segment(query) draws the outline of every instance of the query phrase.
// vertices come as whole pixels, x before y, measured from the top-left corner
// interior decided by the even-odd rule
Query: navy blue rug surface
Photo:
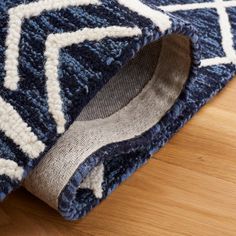
[[[58,195],[55,208],[67,219],[72,220],[82,217],[109,195],[117,186],[148,160],[153,153],[157,151],[211,98],[215,95],[232,79],[236,72],[236,0],[141,0],[36,0],[0,0],[0,199],[2,200],[13,190],[20,186],[31,170],[42,162],[45,156],[68,129],[91,100],[116,74],[138,55],[140,51],[152,43],[162,41],[172,35],[180,35],[189,39],[191,47],[191,64],[187,80],[180,94],[171,107],[152,127],[131,138],[109,143],[101,147],[83,160]],[[93,186],[81,187],[83,182],[95,168],[102,165],[101,194],[95,194]],[[66,163],[60,172],[67,172]],[[93,142],[86,145],[92,146]]]

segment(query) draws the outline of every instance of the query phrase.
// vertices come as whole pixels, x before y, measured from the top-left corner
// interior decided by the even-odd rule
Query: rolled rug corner
[[[84,215],[110,193],[116,186],[149,158],[154,148],[155,125],[172,106],[180,94],[189,75],[192,63],[191,56],[191,46],[190,39],[185,36],[177,34],[172,34],[145,46],[102,88],[83,110],[69,129],[57,142],[25,181],[25,185],[28,190],[59,211],[66,219],[77,219]]]
[[[86,214],[110,194],[118,185],[149,159],[151,155],[165,144],[176,131],[180,128],[214,95],[232,78],[236,71],[235,30],[236,1],[194,1],[110,0],[40,0],[36,1],[10,0],[0,4],[0,36],[0,70],[1,74],[0,107],[0,183],[0,198],[2,199],[25,179],[24,186],[32,193],[60,212],[65,219],[72,220],[78,219]]]

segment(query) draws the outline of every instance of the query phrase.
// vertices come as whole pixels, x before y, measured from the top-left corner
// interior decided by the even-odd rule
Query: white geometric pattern
[[[132,11],[136,12],[140,15],[145,17],[149,19],[157,26],[158,26],[159,30],[163,33],[168,29],[171,27],[172,23],[169,16],[165,14],[160,11],[155,10],[144,4],[139,0],[134,0],[130,1],[126,0],[118,0],[118,2],[128,8]]]
[[[61,9],[70,6],[78,6],[92,4],[100,4],[100,0],[56,0],[58,1],[50,0],[41,0],[41,1],[25,4],[12,8],[8,11],[9,17],[8,33],[6,40],[6,55],[5,66],[6,76],[4,82],[5,87],[11,90],[16,90],[20,78],[18,74],[19,45],[21,36],[21,29],[23,20],[31,17],[40,15],[44,11],[56,9]],[[18,145],[20,149],[32,159],[38,158],[40,154],[45,150],[46,145],[41,141],[37,137],[29,126],[22,118],[18,112],[11,104],[7,102],[0,96],[0,130],[17,145]],[[22,168],[15,162],[5,161],[0,158],[0,165],[4,165],[0,169],[5,172],[1,174],[7,175],[11,178],[21,180],[23,173]]]
[[[21,167],[15,162],[11,160],[8,160],[0,158],[0,175],[6,175],[10,177],[12,179],[20,181],[22,180],[23,172],[24,174],[24,169]]]
[[[31,17],[38,16],[44,11],[48,11],[53,10],[66,8],[70,6],[78,6],[94,4],[98,5],[101,1],[97,0],[42,0],[41,1],[29,3],[30,4],[23,4],[16,7],[12,8],[8,11],[9,17],[9,25],[8,34],[6,40],[6,58],[5,65],[6,75],[4,83],[5,87],[11,90],[16,90],[20,78],[18,74],[18,70],[19,46],[23,20]]]
[[[63,46],[69,46],[76,43],[80,43],[86,40],[100,40],[106,37],[130,37],[140,35],[142,31],[136,28],[120,27],[116,26],[112,27],[97,29],[91,29],[86,36],[81,34],[86,33],[86,29],[72,33],[53,34],[49,35],[46,44],[46,50],[45,54],[47,59],[46,66],[47,87],[48,97],[49,111],[52,115],[57,125],[57,132],[60,134],[65,131],[66,120],[63,111],[63,105],[60,93],[60,85],[58,79],[59,51]],[[5,64],[6,76],[4,80],[4,86],[11,90],[16,90],[20,79],[18,72],[19,56],[19,45],[21,36],[22,24],[23,20],[35,16],[39,16],[43,11],[47,11],[65,8],[70,6],[95,5],[101,5],[101,0],[60,0],[56,1],[52,0],[40,0],[40,1],[27,4],[23,4],[13,8],[8,11],[9,15],[9,28],[6,40],[6,59]],[[150,18],[159,28],[163,32],[171,27],[171,22],[168,16],[149,7],[137,0],[130,2],[122,0],[117,1],[130,9],[139,13],[145,17]],[[95,37],[97,33],[101,37]],[[77,41],[72,39],[74,35]],[[139,11],[141,7],[143,11]]]
[[[27,4],[23,4],[16,7],[12,8],[8,11],[9,15],[9,25],[8,34],[6,40],[6,59],[5,64],[6,76],[4,82],[5,87],[11,90],[16,90],[20,78],[18,74],[18,70],[19,46],[21,35],[21,29],[23,20],[31,17],[38,16],[44,11],[56,10],[59,9],[66,8],[70,6],[74,6],[91,5],[89,4],[97,5],[101,4],[100,0],[44,0],[40,0],[40,1]],[[142,13],[145,17],[150,18],[153,22],[157,24],[161,31],[165,31],[167,29],[171,27],[171,22],[168,16],[160,12],[154,10],[142,3],[138,0],[132,0],[132,2],[124,0],[117,0],[122,4],[135,11],[140,12],[140,8]]]
[[[106,37],[114,38],[131,37],[137,36],[142,34],[142,31],[137,27],[132,28],[128,27],[114,26],[103,28],[85,28],[81,30],[75,32],[58,34],[53,34],[49,35],[46,44],[46,49],[45,53],[46,59],[46,63],[45,67],[47,80],[47,86],[48,99],[49,111],[52,115],[57,125],[57,132],[60,134],[65,131],[65,127],[66,121],[63,110],[63,103],[60,92],[61,92],[60,85],[58,78],[59,55],[60,49],[74,44],[78,44],[84,42],[85,40],[92,41],[97,41],[101,40]]]
[[[1,96],[0,99],[0,130],[5,133],[5,135],[9,138],[14,141],[15,144],[19,146],[22,151],[27,154],[29,158],[33,159],[38,157],[40,153],[44,151],[45,147],[45,144],[39,140],[38,139],[36,135],[32,132],[32,130],[10,103],[7,103]]]
[[[83,181],[80,185],[79,188],[82,189],[91,189],[96,198],[101,199],[102,197],[103,191],[102,184],[104,180],[104,165],[101,163],[92,170],[89,174]]]
[[[201,62],[201,67],[212,66],[214,65],[225,64],[231,63],[236,64],[236,52],[234,48],[233,34],[231,30],[231,27],[228,14],[227,13],[226,8],[231,7],[236,7],[236,0],[227,1],[219,0],[215,0],[214,2],[196,3],[184,4],[180,4],[164,6],[158,7],[161,9],[168,12],[183,11],[200,9],[215,8],[217,11],[219,18],[219,23],[221,31],[222,41],[222,46],[224,51],[226,55],[225,57],[219,57],[204,59]]]

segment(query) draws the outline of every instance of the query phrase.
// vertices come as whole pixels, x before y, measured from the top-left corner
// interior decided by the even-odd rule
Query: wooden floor
[[[119,188],[105,201],[84,219],[73,223],[64,221],[58,213],[39,200],[23,190],[19,190],[8,198],[0,207],[0,235],[46,236],[73,235],[85,236],[110,235],[117,235],[121,236],[132,235],[178,236],[183,235],[210,236],[236,236],[236,79],[227,86],[223,92],[201,110],[160,152],[155,155],[147,165],[142,168]]]

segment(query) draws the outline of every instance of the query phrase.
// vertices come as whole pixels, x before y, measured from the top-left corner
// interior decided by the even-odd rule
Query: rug
[[[13,190],[23,184],[28,190],[54,208],[66,219],[75,220],[85,215],[103,200],[122,182],[149,159],[152,154],[160,149],[200,108],[232,79],[236,71],[236,0],[168,0],[38,0],[8,0],[0,2],[0,180],[0,199],[2,200]]]

